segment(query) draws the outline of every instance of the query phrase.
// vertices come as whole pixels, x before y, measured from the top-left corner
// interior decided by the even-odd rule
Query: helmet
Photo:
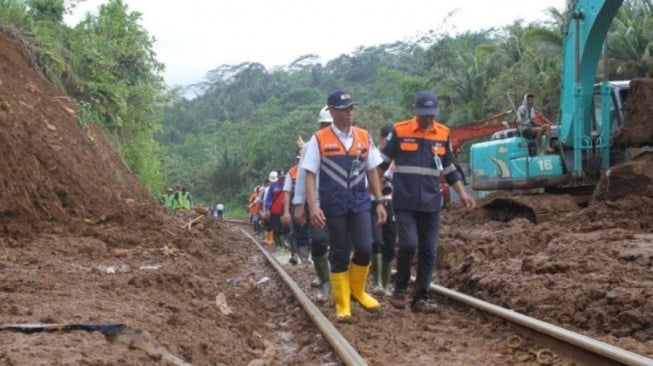
[[[174,191],[173,188],[169,187],[168,189],[167,187],[167,192],[173,192]]]
[[[268,178],[270,182],[276,182],[278,179],[278,175],[277,171],[271,171]]]
[[[332,123],[333,119],[329,111],[328,106],[324,106],[319,113],[318,123]]]

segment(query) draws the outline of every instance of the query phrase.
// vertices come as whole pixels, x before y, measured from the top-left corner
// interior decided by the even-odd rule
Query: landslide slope
[[[115,221],[126,223],[143,220],[143,211],[154,211],[154,203],[149,194],[134,174],[129,171],[102,132],[97,126],[83,127],[76,120],[76,106],[71,99],[42,76],[34,67],[33,57],[20,42],[19,38],[0,30],[0,131],[0,230],[3,240],[14,240],[31,237],[37,232],[72,233],[81,233],[92,223]]]

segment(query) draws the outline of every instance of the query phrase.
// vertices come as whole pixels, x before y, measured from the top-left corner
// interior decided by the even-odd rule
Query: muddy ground
[[[204,218],[189,229],[187,223],[203,214],[197,210],[172,217],[159,207],[123,163],[98,128],[80,126],[75,119],[75,104],[34,70],[29,52],[0,31],[0,184],[0,324],[23,323],[92,324],[121,324],[127,331],[108,340],[102,333],[69,330],[28,334],[0,329],[0,365],[155,365],[182,359],[194,365],[338,364],[337,358],[263,260],[241,229],[246,226]],[[653,192],[651,176],[653,158],[649,154],[626,166],[613,168],[610,180],[602,181],[588,207],[569,211],[551,211],[535,223],[523,218],[494,221],[484,209],[468,212],[455,206],[443,214],[437,273],[434,278],[437,283],[653,358]],[[419,315],[391,308],[383,298],[381,312],[371,315],[354,306],[355,324],[339,325],[340,330],[372,365],[475,365],[534,364],[529,358],[512,358],[504,344],[506,336],[494,320],[448,310],[436,315]],[[289,270],[308,291],[311,271],[294,267]],[[482,322],[471,325],[459,321],[461,314]],[[541,196],[542,202],[554,205],[557,199]],[[333,316],[330,304],[322,308],[327,317]],[[481,337],[466,341],[472,333]]]

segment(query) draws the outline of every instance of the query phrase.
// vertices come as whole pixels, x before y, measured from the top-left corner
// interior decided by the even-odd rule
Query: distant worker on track
[[[169,187],[166,191],[165,197],[164,206],[168,212],[174,212],[174,192],[173,188]]]
[[[289,169],[287,175],[283,188],[284,192],[282,223],[290,228],[291,252],[290,264],[297,264],[298,260],[295,255],[299,256],[299,261],[304,267],[308,267],[309,263],[310,240],[309,235],[309,231],[301,225],[297,225],[292,218],[295,210],[295,206],[291,204],[293,198],[296,190],[297,179],[299,172],[299,168],[298,164],[301,157],[301,153],[303,149],[303,140],[298,138],[296,153],[296,164]]]
[[[283,189],[285,181],[285,173],[274,171],[269,174],[269,179],[271,183],[268,189],[268,193],[265,199],[265,211],[269,214],[269,219],[273,233],[273,239],[275,246],[278,251],[282,251],[287,248],[286,241],[286,229],[281,221],[281,217],[283,213],[283,204],[285,195]]]
[[[190,203],[186,194],[185,188],[179,183],[175,184],[175,189],[173,203],[173,210],[176,212],[182,209],[186,209],[190,208]]]
[[[262,230],[260,226],[260,206],[259,202],[260,198],[259,199],[261,188],[261,186],[256,186],[251,196],[250,194],[248,206],[250,214],[250,222],[252,226],[254,232],[257,236],[261,235]]]
[[[220,203],[217,203],[215,209],[216,207],[216,217],[219,219],[224,219],[224,214],[225,208],[224,204]]]

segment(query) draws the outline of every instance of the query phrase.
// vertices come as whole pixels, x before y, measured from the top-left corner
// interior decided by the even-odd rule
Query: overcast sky
[[[396,1],[370,0],[332,0],[319,2],[311,0],[124,0],[130,10],[142,13],[141,25],[156,39],[154,47],[158,60],[167,66],[163,76],[168,85],[187,85],[202,81],[208,71],[225,64],[238,64],[244,62],[258,62],[269,68],[288,65],[302,55],[317,54],[324,63],[343,54],[350,54],[359,47],[366,47],[399,41],[408,41],[431,30],[455,34],[462,31],[486,29],[508,25],[519,19],[528,23],[538,20],[548,20],[546,8],[563,9],[566,0],[533,0],[525,1],[503,0],[406,0]],[[96,14],[99,6],[108,0],[85,0],[66,21],[73,26],[88,12]]]

